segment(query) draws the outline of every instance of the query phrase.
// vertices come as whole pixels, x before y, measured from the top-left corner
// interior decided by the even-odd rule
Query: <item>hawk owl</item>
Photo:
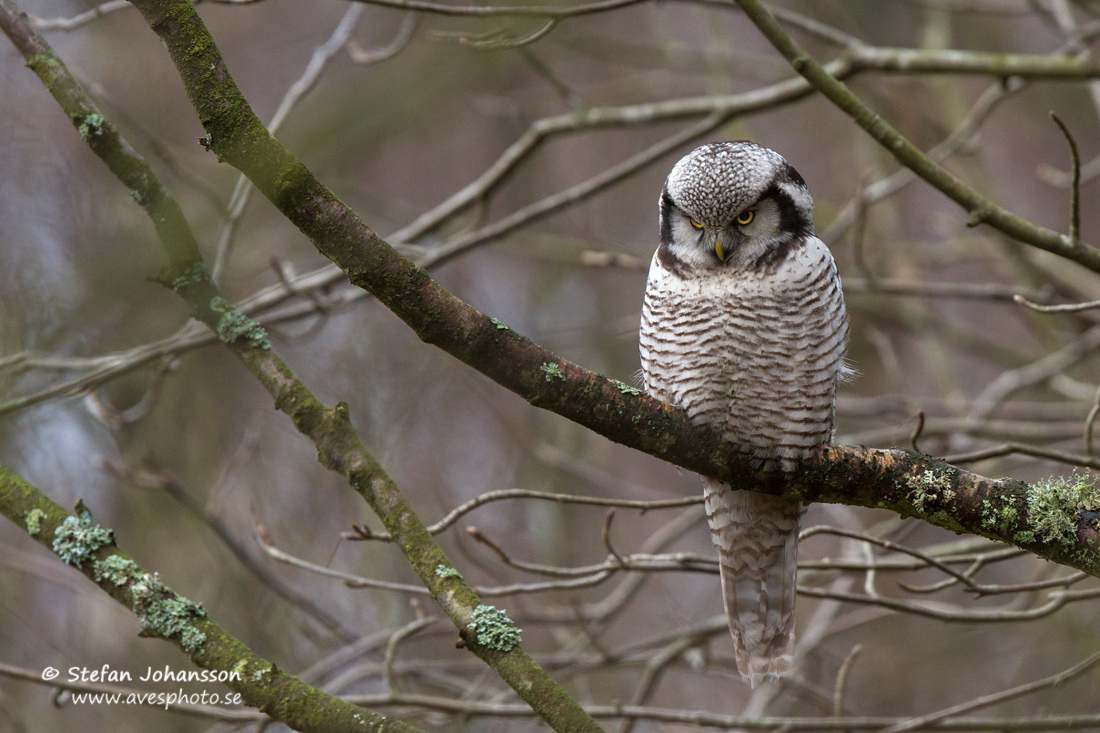
[[[813,202],[802,177],[781,155],[748,141],[704,144],[680,160],[671,171],[660,197],[660,242],[650,265],[639,333],[642,371],[648,394],[683,408],[695,422],[713,425],[760,469],[787,472],[832,438],[836,384],[842,373],[848,321],[835,262],[825,244],[814,235]],[[717,481],[703,477],[706,515],[719,556],[723,601],[741,676],[751,684],[788,673],[792,666],[797,544],[803,510],[798,500],[733,489]]]

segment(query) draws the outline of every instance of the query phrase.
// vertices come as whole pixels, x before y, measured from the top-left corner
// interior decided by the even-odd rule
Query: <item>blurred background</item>
[[[372,227],[426,265],[447,289],[567,359],[637,385],[637,327],[648,262],[657,243],[657,197],[671,164],[700,142],[747,138],[780,152],[801,172],[815,198],[818,232],[835,252],[853,324],[848,358],[859,374],[838,397],[838,443],[909,447],[923,411],[919,448],[987,475],[1033,480],[1072,473],[1075,466],[1014,452],[969,463],[966,454],[1006,444],[1090,455],[1084,436],[1100,378],[1098,313],[1041,314],[1011,301],[1014,293],[1045,304],[1100,298],[1098,275],[982,227],[968,228],[961,208],[909,174],[829,102],[791,87],[792,70],[733,5],[703,0],[650,3],[547,23],[538,17],[453,17],[359,4],[273,1],[199,6],[241,91],[287,146]],[[484,664],[454,646],[455,630],[423,592],[352,586],[319,570],[416,586],[416,578],[392,544],[348,539],[354,525],[381,526],[341,478],[320,468],[311,447],[228,353],[187,320],[182,301],[150,279],[165,262],[145,215],[89,149],[7,42],[0,49],[0,460],[66,507],[81,499],[128,553],[266,658],[320,686],[431,730],[518,731],[545,729]],[[523,628],[525,647],[586,706],[624,705],[740,716],[856,716],[907,719],[1057,674],[1099,650],[1097,581],[1009,547],[872,510],[814,504],[804,522],[904,544],[972,575],[985,591],[977,594],[917,557],[823,530],[802,541],[796,674],[753,691],[737,677],[701,505],[650,510],[562,504],[526,497],[488,503],[460,517],[438,537],[460,571]],[[224,291],[268,327],[276,350],[327,405],[345,399],[359,434],[429,524],[483,493],[511,489],[647,502],[701,495],[698,478],[533,407],[417,337],[382,306],[350,288],[295,228],[198,143],[203,132],[162,45],[133,8],[82,2],[23,1],[52,45],[182,204]],[[1070,213],[1069,146],[1047,112],[1054,110],[1074,134],[1085,170],[1080,191],[1083,239],[1097,241],[1100,81],[862,72],[847,81],[869,105],[969,184],[1023,218],[1066,232]],[[1088,55],[1100,31],[1100,4],[1091,0],[794,0],[775,3],[788,29],[821,61],[857,46]],[[0,528],[0,662],[37,672],[44,667],[193,668],[171,644],[139,638],[136,617],[6,521]],[[229,731],[241,724],[138,706],[77,706],[47,687],[0,675],[0,730]],[[1100,727],[1094,694],[1100,671],[1066,685],[1045,687],[974,714],[1035,730],[1035,715],[1093,715],[1078,727]],[[696,727],[647,715],[605,720],[608,730],[679,731]],[[458,712],[381,702],[390,690],[455,700]],[[609,553],[651,556],[652,570],[615,571]],[[382,656],[396,638],[388,680]]]

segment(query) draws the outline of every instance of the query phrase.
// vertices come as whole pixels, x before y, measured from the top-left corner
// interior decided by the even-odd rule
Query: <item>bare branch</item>
[[[1081,246],[1080,227],[1080,194],[1081,164],[1076,140],[1060,117],[1051,110],[1050,115],[1066,139],[1070,149],[1072,165],[1071,196],[1071,211],[1069,237],[1074,246]]]
[[[785,33],[773,15],[757,0],[736,0],[738,5],[776,49],[791,63],[792,67],[840,109],[847,114],[901,163],[963,207],[970,214],[968,225],[989,224],[1012,238],[1077,262],[1095,271],[1100,271],[1100,251],[1090,245],[1076,246],[1064,236],[1014,215],[969,187],[941,166],[931,160],[887,122],[869,108],[839,80],[816,61]]]
[[[931,725],[945,719],[960,715],[1009,700],[1019,698],[1043,689],[1060,685],[1084,674],[1100,663],[1100,651],[1070,668],[1055,675],[997,693],[981,697],[966,703],[957,705],[886,728],[882,733],[903,733],[907,731],[926,728]]]

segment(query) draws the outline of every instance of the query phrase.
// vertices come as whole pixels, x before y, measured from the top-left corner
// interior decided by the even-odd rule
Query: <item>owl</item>
[[[748,141],[705,144],[681,159],[669,174],[659,200],[660,242],[650,265],[639,332],[642,372],[648,394],[684,409],[694,422],[713,426],[760,470],[787,472],[832,438],[836,385],[844,369],[848,321],[836,265],[826,245],[814,235],[813,201],[800,174],[781,155]],[[734,489],[720,482],[703,477],[706,517],[719,557],[723,601],[740,674],[750,684],[784,675],[792,668],[798,534],[803,510],[798,500]]]

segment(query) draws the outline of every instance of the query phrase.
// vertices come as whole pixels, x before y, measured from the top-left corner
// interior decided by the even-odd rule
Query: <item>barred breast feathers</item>
[[[765,268],[737,271],[722,269],[683,273],[667,267],[655,253],[644,302],[640,335],[643,369],[647,390],[654,396],[680,406],[701,423],[724,424],[731,440],[771,450],[775,458],[797,458],[831,438],[833,398],[847,336],[847,319],[834,261],[823,241],[808,236],[789,249],[785,257]]]

